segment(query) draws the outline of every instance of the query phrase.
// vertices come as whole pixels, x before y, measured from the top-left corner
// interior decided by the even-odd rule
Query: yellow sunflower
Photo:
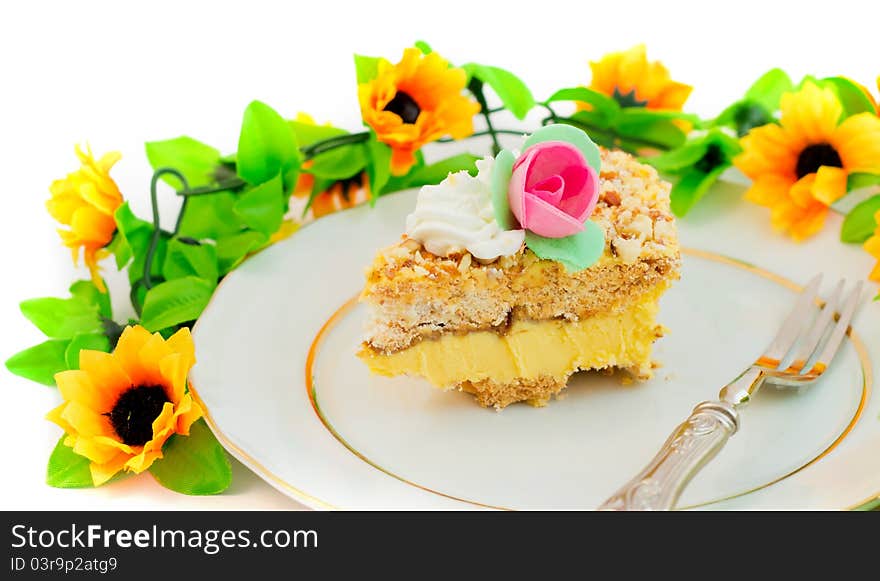
[[[640,44],[625,51],[608,53],[599,62],[590,62],[592,78],[589,88],[614,98],[621,106],[680,111],[692,91],[692,87],[672,80],[668,69],[658,61],[648,62],[645,44]],[[588,109],[589,105],[579,102],[578,109]]]
[[[98,269],[98,261],[108,253],[102,249],[112,240],[116,227],[114,212],[124,201],[116,183],[109,175],[110,168],[121,158],[120,152],[111,152],[96,160],[89,147],[84,153],[78,145],[75,150],[81,164],[80,168],[63,179],[54,181],[50,187],[51,198],[46,202],[47,210],[54,219],[70,228],[58,230],[64,245],[71,249],[74,263],[78,262],[81,249],[94,283],[101,291],[105,290]]]
[[[131,326],[124,330],[113,353],[85,350],[80,352],[80,369],[60,372],[55,377],[64,402],[47,415],[47,419],[59,425],[67,434],[64,443],[89,460],[94,486],[101,485],[121,470],[139,473],[147,469],[157,459],[162,458],[162,446],[172,434],[188,435],[190,427],[204,412],[187,391],[187,374],[195,361],[193,341],[188,329],[183,328],[166,341],[159,333],[151,334],[140,326]]]
[[[873,281],[880,282],[880,210],[873,215],[877,226],[872,237],[867,240],[864,245],[865,250],[878,261],[877,263],[869,275],[869,279]]]
[[[833,91],[808,82],[797,92],[782,96],[780,125],[769,124],[754,129],[740,140],[743,150],[733,163],[754,182],[746,194],[746,199],[771,209],[771,221],[775,228],[789,234],[798,241],[813,235],[821,229],[828,211],[828,206],[846,193],[849,172],[880,172],[880,118],[870,113],[860,113],[839,121],[844,110]]]
[[[466,72],[459,68],[451,68],[448,62],[435,53],[424,55],[417,48],[409,48],[404,51],[401,61],[395,65],[384,59],[379,60],[377,77],[358,86],[358,94],[363,119],[376,133],[378,140],[389,145],[392,150],[391,168],[394,175],[404,175],[415,162],[414,153],[427,143],[448,135],[456,139],[461,139],[473,133],[473,116],[481,110],[478,104],[462,94],[466,81]]]

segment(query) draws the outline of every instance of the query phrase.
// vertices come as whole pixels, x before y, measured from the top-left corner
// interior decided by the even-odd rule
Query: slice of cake
[[[651,344],[664,333],[656,320],[659,298],[679,274],[680,256],[674,220],[669,210],[669,185],[659,179],[656,171],[622,152],[599,150],[580,129],[557,125],[544,127],[526,140],[521,156],[508,151],[476,163],[480,171],[475,178],[464,172],[452,174],[441,184],[422,188],[414,211],[407,219],[407,232],[400,242],[379,252],[369,269],[361,300],[368,308],[365,340],[359,356],[377,375],[419,375],[440,388],[456,388],[472,393],[481,405],[501,408],[520,400],[541,406],[564,388],[571,375],[578,370],[620,368],[640,379],[651,377]]]

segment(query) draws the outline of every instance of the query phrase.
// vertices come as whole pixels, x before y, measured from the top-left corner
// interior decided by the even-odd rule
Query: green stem
[[[341,135],[317,142],[304,147],[300,148],[304,161],[307,161],[321,154],[336,148],[352,144],[362,143],[368,140],[370,135],[369,131]]]
[[[526,131],[502,129],[494,129],[494,134],[499,135],[504,134],[509,135],[522,136],[527,133]],[[471,138],[483,136],[492,135],[492,132],[486,130],[484,131],[476,132],[468,136],[467,138]],[[436,143],[452,143],[460,140],[458,140],[451,138],[443,138],[436,140]]]
[[[153,223],[153,232],[144,262],[144,269],[142,277],[143,284],[148,290],[152,288],[152,284],[151,271],[154,258],[162,232],[160,227],[158,203],[157,188],[159,180],[166,174],[174,175],[182,183],[184,192],[189,190],[188,182],[183,174],[175,169],[165,167],[155,171],[151,180],[150,192]],[[183,209],[182,207],[178,219],[178,228],[183,215]],[[175,228],[175,235],[178,229]]]
[[[487,127],[487,132],[492,140],[492,154],[497,155],[502,150],[497,136],[497,132],[494,127],[491,120],[490,110],[483,91],[483,82],[473,76],[468,86],[468,90],[473,94],[481,108],[481,113],[485,120]]]
[[[609,130],[600,128],[591,124],[570,118],[557,118],[554,122],[568,124],[580,128],[590,135],[600,136],[613,145],[619,147],[622,140],[637,146],[652,148],[666,151],[670,150],[668,146],[648,139],[628,136],[622,138],[614,132]]]

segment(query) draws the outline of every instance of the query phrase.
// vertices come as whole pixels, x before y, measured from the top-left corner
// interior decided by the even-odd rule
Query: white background
[[[354,51],[398,61],[402,48],[422,38],[452,62],[476,61],[508,68],[521,76],[541,99],[557,88],[589,83],[588,60],[646,41],[650,58],[664,60],[676,79],[696,86],[687,108],[708,117],[739,96],[758,75],[776,65],[793,74],[846,75],[874,89],[878,72],[877,11],[872,2],[638,2],[485,2],[452,0],[393,2],[153,2],[4,2],[0,8],[0,270],[0,360],[45,339],[18,313],[18,302],[31,297],[64,296],[71,281],[88,276],[85,269],[74,269],[44,208],[50,182],[78,168],[72,145],[88,140],[97,154],[118,149],[124,158],[111,173],[138,215],[149,216],[148,187],[151,172],[143,151],[143,142],[187,134],[229,152],[235,151],[241,114],[250,99],[261,99],[289,118],[301,110],[355,131],[360,125],[352,61]],[[193,498],[165,491],[146,474],[94,490],[55,490],[44,485],[45,462],[61,431],[42,417],[60,401],[56,391],[9,374],[3,367],[0,401],[0,449],[2,465],[0,509],[299,508],[236,463],[232,488],[222,496]],[[129,313],[122,280],[108,260],[104,265],[118,315]],[[173,225],[175,201],[165,196],[163,222]],[[872,261],[864,256],[866,274]]]

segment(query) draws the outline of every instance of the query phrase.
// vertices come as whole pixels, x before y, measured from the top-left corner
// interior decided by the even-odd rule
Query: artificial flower
[[[612,97],[623,107],[643,107],[651,109],[680,111],[692,91],[692,87],[672,80],[668,69],[658,61],[648,62],[645,44],[640,44],[625,51],[608,53],[599,62],[590,62],[592,78],[589,88]],[[581,103],[577,106],[581,109],[588,109],[589,105]]]
[[[64,245],[71,249],[74,263],[78,262],[81,251],[94,283],[101,291],[105,290],[98,268],[98,261],[108,254],[103,249],[112,239],[117,226],[113,214],[124,201],[116,183],[109,175],[110,168],[122,157],[119,152],[109,152],[96,161],[89,147],[84,151],[78,146],[74,149],[81,163],[81,168],[62,179],[54,181],[50,187],[51,198],[45,203],[50,215],[62,224],[71,228],[58,230]]]
[[[325,190],[315,196],[309,209],[303,218],[303,222],[321,217],[339,210],[346,209],[366,201],[370,198],[369,179],[364,171],[357,175],[347,179],[334,182]],[[314,185],[314,176],[304,171],[299,177],[293,195],[298,198],[307,200],[311,195]],[[302,166],[307,169],[308,165]]]
[[[508,187],[508,197],[511,210],[522,228],[548,238],[560,238],[578,233],[584,229],[584,223],[595,207],[598,200],[599,182],[597,172],[588,164],[580,150],[573,144],[561,141],[544,141],[531,146],[515,162]]]
[[[166,340],[158,333],[152,334],[140,326],[130,326],[124,330],[113,353],[85,350],[80,351],[80,369],[60,372],[55,377],[60,392],[65,401],[47,415],[47,419],[59,425],[68,434],[63,442],[77,453],[89,459],[94,486],[101,485],[122,470],[139,473],[150,467],[155,460],[162,458],[162,447],[172,434],[188,435],[191,425],[202,416],[202,410],[187,390],[187,375],[195,361],[193,341],[188,329],[182,329]]]
[[[880,282],[880,210],[874,214],[874,220],[877,225],[873,235],[864,244],[864,249],[878,261],[869,275],[869,280]]]
[[[409,48],[404,51],[401,61],[395,65],[384,59],[378,61],[377,74],[373,79],[359,85],[358,94],[363,120],[375,131],[377,139],[392,148],[391,170],[394,175],[404,175],[416,161],[415,152],[427,143],[448,135],[458,140],[473,134],[473,117],[481,109],[477,103],[462,94],[467,76],[463,69],[450,67],[448,62],[434,52],[424,55],[417,48]]]
[[[754,182],[746,193],[746,199],[771,209],[771,220],[774,227],[800,242],[822,229],[830,205],[846,193],[848,174],[852,172],[880,173],[880,118],[870,113],[860,113],[839,121],[844,109],[833,91],[808,81],[799,91],[783,95],[781,101],[781,116],[779,124],[769,124],[751,130],[741,141],[743,152],[734,159],[734,164]]]

